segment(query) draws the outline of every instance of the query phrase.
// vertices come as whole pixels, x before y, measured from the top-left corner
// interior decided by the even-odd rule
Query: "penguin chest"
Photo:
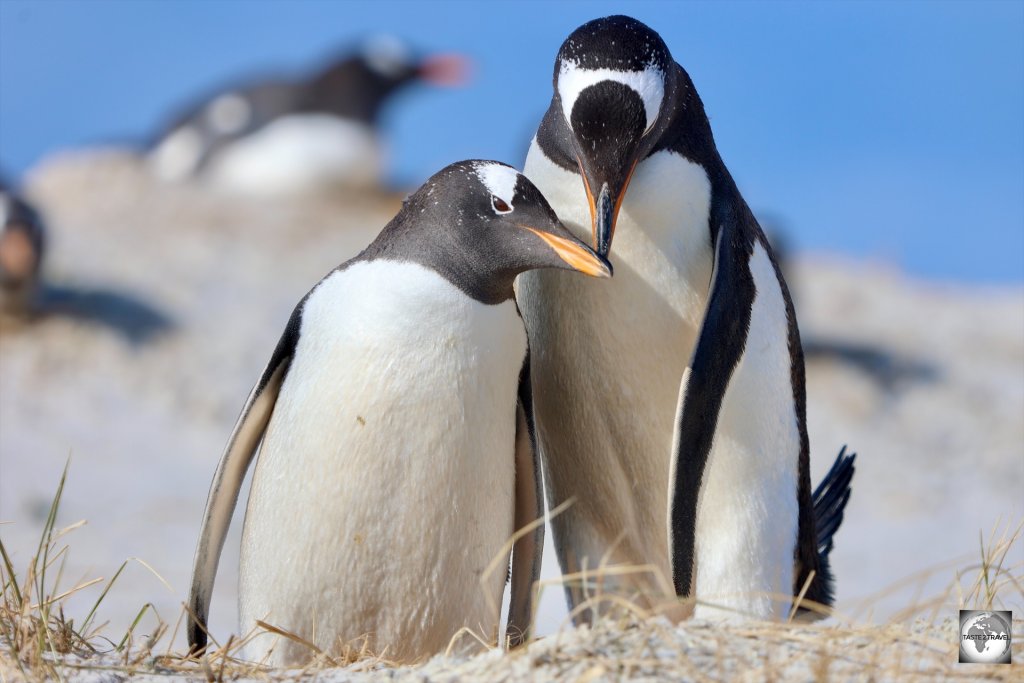
[[[305,113],[283,116],[250,134],[228,143],[214,153],[204,173],[216,186],[230,191],[284,193],[303,191],[331,185],[356,187],[369,186],[379,182],[383,169],[383,149],[373,130],[367,124],[326,114]]]
[[[304,636],[326,650],[371,633],[370,647],[404,660],[442,651],[458,628],[488,629],[497,626],[505,570],[483,575],[513,531],[514,450],[518,380],[526,350],[525,331],[512,301],[490,307],[472,300],[434,272],[416,265],[378,261],[357,263],[326,278],[306,300],[297,348],[272,416],[256,467],[243,536],[240,590],[242,629],[262,618]]]
[[[667,558],[665,534],[668,471],[680,382],[693,350],[706,305],[712,267],[708,220],[711,187],[703,168],[667,151],[639,163],[621,207],[610,255],[616,274],[609,281],[591,282],[554,272],[529,273],[519,278],[520,303],[531,339],[538,430],[550,471],[553,503],[575,494],[580,526],[573,534],[587,547],[576,552],[599,553],[624,530],[623,560],[642,562]],[[581,178],[552,164],[534,144],[525,171],[551,202],[562,221],[586,240],[591,232],[588,204]]]

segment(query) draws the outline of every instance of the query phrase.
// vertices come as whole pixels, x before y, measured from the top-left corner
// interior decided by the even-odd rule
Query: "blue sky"
[[[474,82],[462,91],[421,90],[403,97],[388,116],[395,178],[415,183],[452,160],[472,157],[495,158],[521,166],[528,140],[549,98],[553,57],[566,34],[588,19],[618,12],[630,13],[658,30],[695,82],[710,115],[720,151],[752,208],[785,224],[798,248],[835,251],[893,263],[929,279],[1024,283],[1024,2],[660,2],[585,2],[539,3],[258,1],[0,0],[0,167],[17,175],[50,151],[97,142],[143,140],[171,110],[198,93],[242,75],[302,71],[366,33],[388,31],[406,37],[427,51],[461,51],[475,58]]]

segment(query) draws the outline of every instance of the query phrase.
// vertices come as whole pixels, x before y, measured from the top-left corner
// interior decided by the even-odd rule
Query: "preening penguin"
[[[546,196],[567,226],[581,237],[591,237],[600,255],[614,254],[617,276],[612,282],[582,283],[550,272],[523,274],[516,295],[529,332],[538,446],[546,466],[550,505],[575,498],[575,504],[551,521],[563,572],[574,573],[602,562],[657,568],[679,596],[692,596],[725,609],[697,604],[699,616],[785,617],[792,601],[777,598],[805,593],[806,599],[830,605],[833,585],[827,556],[847,499],[854,458],[843,453],[813,496],[810,486],[803,357],[792,301],[765,238],[718,154],[703,106],[687,73],[675,62],[660,35],[635,19],[615,15],[581,25],[561,46],[554,69],[554,95],[529,151],[524,172]],[[666,584],[649,574],[602,578],[602,585],[653,607],[663,599]],[[569,586],[572,606],[584,600],[581,588]]]
[[[485,572],[515,531],[544,514],[531,436],[526,332],[513,298],[513,278],[530,268],[564,268],[606,278],[612,272],[606,262],[568,232],[534,186],[512,168],[495,162],[466,161],[444,168],[419,189],[367,249],[326,276],[299,302],[266,368],[246,402],[213,480],[195,558],[187,636],[194,651],[206,645],[205,623],[219,556],[242,480],[262,438],[242,535],[239,605],[242,632],[248,632],[259,619],[294,633],[330,653],[367,635],[371,650],[403,662],[443,651],[456,631],[467,626],[486,638],[496,638],[506,571]],[[519,539],[512,550],[511,597],[507,634],[512,645],[524,639],[531,620],[531,588],[539,573],[543,527]],[[282,638],[268,660],[277,665],[303,663],[312,652]],[[247,648],[248,657],[261,660],[270,644],[259,635]]]
[[[26,201],[0,179],[0,316],[20,318],[30,314],[38,291],[45,244],[45,230],[39,213]]]
[[[408,46],[392,36],[380,36],[366,42],[361,51],[331,64],[306,80],[264,80],[222,90],[186,110],[161,132],[147,155],[148,164],[158,177],[173,182],[194,177],[221,189],[244,193],[291,193],[336,186],[361,188],[381,183],[386,156],[377,127],[383,106],[396,94],[416,82],[455,86],[465,78],[466,60],[458,55],[437,55],[418,60]]]

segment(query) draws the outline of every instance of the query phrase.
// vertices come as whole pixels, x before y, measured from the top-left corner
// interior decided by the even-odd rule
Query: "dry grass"
[[[651,567],[599,567],[565,579],[580,582],[590,597],[575,613],[601,608],[602,618],[594,628],[565,626],[554,636],[537,640],[515,652],[505,654],[483,635],[466,630],[454,636],[448,652],[416,666],[403,667],[357,642],[338,653],[326,653],[302,638],[270,624],[259,623],[260,628],[309,647],[312,661],[304,669],[284,672],[238,658],[239,650],[257,631],[221,644],[211,637],[207,653],[197,661],[171,649],[184,617],[184,609],[172,629],[159,619],[148,634],[140,634],[140,623],[153,606],[144,604],[126,632],[110,639],[96,618],[128,560],[107,580],[96,578],[62,588],[63,569],[69,551],[63,539],[84,521],[59,529],[55,525],[68,468],[64,469],[43,527],[37,551],[20,576],[0,539],[0,680],[73,680],[101,674],[114,681],[140,674],[214,681],[238,679],[265,680],[313,676],[330,681],[367,681],[385,675],[389,680],[410,681],[588,681],[629,679],[702,681],[849,680],[1018,680],[1024,652],[1015,647],[1016,665],[956,665],[957,624],[951,619],[958,607],[1024,610],[1024,565],[1008,560],[1019,553],[1024,523],[996,525],[987,538],[981,537],[979,560],[956,569],[947,589],[939,595],[915,598],[891,623],[870,626],[830,609],[828,622],[812,624],[748,622],[726,625],[689,621],[675,627],[655,610],[646,610],[623,598],[601,592],[602,577],[625,572],[653,572]],[[68,597],[100,584],[104,588],[80,622],[64,615]],[[921,581],[935,569],[905,578],[895,588]],[[1013,625],[1018,643],[1024,639],[1019,620]],[[547,582],[537,588],[562,589]],[[480,654],[465,654],[468,645]]]
[[[106,624],[96,622],[100,606],[130,561],[139,562],[163,581],[144,561],[133,558],[122,563],[109,580],[98,578],[82,581],[68,588],[63,587],[64,570],[69,548],[63,542],[64,536],[85,524],[84,520],[57,530],[55,525],[68,470],[66,465],[60,479],[41,533],[38,547],[20,580],[7,549],[0,538],[0,579],[2,586],[0,597],[0,675],[15,668],[23,677],[31,679],[61,678],[60,667],[69,660],[87,660],[101,654],[124,654],[126,664],[129,657],[144,657],[164,634],[166,627],[159,621],[154,633],[140,643],[135,640],[135,631],[146,614],[152,610],[152,604],[143,605],[130,626],[116,643],[104,634]],[[79,624],[65,616],[64,606],[68,598],[87,589],[105,583],[103,590]]]

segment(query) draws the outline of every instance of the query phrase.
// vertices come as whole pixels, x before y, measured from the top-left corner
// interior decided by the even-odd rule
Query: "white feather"
[[[297,352],[280,393],[256,467],[243,534],[240,575],[241,630],[246,633],[258,618],[292,631],[326,649],[371,633],[370,646],[400,660],[441,652],[458,629],[468,626],[487,639],[496,635],[505,571],[495,571],[483,585],[480,576],[512,533],[517,382],[526,350],[525,331],[512,301],[489,307],[473,300],[431,270],[412,264],[377,261],[355,264],[326,278],[306,300]],[[271,663],[296,663],[309,653],[283,639],[276,646]],[[270,636],[250,645],[247,656],[262,657]]]
[[[614,70],[605,68],[599,69],[585,69],[570,61],[562,61],[556,86],[561,100],[563,114],[567,122],[571,120],[571,113],[578,97],[583,90],[602,81],[613,81],[628,86],[636,92],[644,104],[647,130],[651,127],[657,118],[664,95],[664,73],[658,68],[652,65],[641,71]]]
[[[480,163],[475,165],[474,169],[481,181],[492,195],[501,199],[514,209],[513,201],[516,183],[520,174],[515,170],[503,164],[491,163]]]
[[[359,187],[379,183],[383,170],[383,149],[373,130],[365,124],[326,114],[294,114],[279,118],[261,129],[230,144],[216,154],[205,172],[215,185],[224,190],[242,193],[296,193],[334,184]]]

